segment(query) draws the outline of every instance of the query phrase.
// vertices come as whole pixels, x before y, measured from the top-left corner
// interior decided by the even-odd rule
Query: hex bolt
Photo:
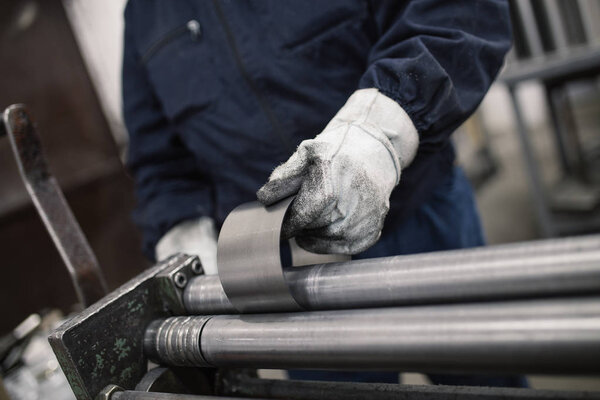
[[[191,265],[191,269],[194,273],[198,275],[203,274],[203,268],[201,263],[199,259],[197,258],[196,258],[192,261]]]
[[[187,278],[185,274],[181,272],[177,272],[173,277],[173,280],[175,284],[177,287],[182,289],[186,286],[187,282]]]
[[[95,400],[110,400],[116,392],[122,392],[125,390],[124,389],[118,386],[113,384],[110,384],[104,388],[96,397]]]

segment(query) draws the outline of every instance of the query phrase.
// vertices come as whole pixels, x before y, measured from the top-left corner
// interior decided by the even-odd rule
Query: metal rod
[[[221,390],[221,394],[253,397],[257,396],[280,399],[295,400],[395,400],[400,399],[423,400],[497,400],[516,399],[531,400],[554,399],[600,399],[600,392],[538,390],[517,388],[468,387],[436,385],[418,385],[367,383],[301,381],[285,380],[269,380],[253,378],[231,374],[226,377],[226,383]]]
[[[578,5],[586,38],[586,42],[589,46],[600,42],[600,30],[598,27],[597,22],[600,18],[600,4],[598,1],[590,0],[578,0]]]
[[[568,51],[568,42],[565,25],[559,5],[557,0],[545,1],[545,5],[549,21],[550,34],[558,52],[564,51]]]
[[[284,274],[291,292],[298,303],[306,310],[349,309],[405,305],[523,298],[600,292],[600,235],[564,239],[556,239],[527,243],[405,256],[389,257],[284,269]],[[237,312],[228,299],[217,276],[200,276],[191,280],[184,292],[184,302],[189,314],[231,314]]]
[[[521,24],[524,34],[527,47],[532,57],[541,56],[544,52],[541,38],[534,12],[533,11],[533,7],[530,0],[516,0],[516,5],[519,15]]]
[[[243,400],[243,398],[237,397],[230,397],[212,396],[200,395],[178,394],[135,391],[124,391],[120,392],[116,392],[111,395],[110,400]]]
[[[199,365],[221,367],[337,369],[382,369],[412,371],[424,371],[544,373],[600,373],[600,297],[556,300],[545,300],[375,309],[292,313],[282,314],[224,315],[209,317],[174,317],[153,323],[146,332],[145,350],[148,357],[173,365]],[[191,357],[182,361],[180,354],[200,353],[205,362],[201,364]],[[190,335],[190,329],[200,333]]]
[[[30,115],[26,107],[21,104],[9,106],[4,112],[3,117],[4,125],[24,183],[36,209],[48,231],[63,260],[71,277],[78,299],[84,306],[88,306],[100,299],[107,293],[107,287],[103,275],[96,258],[72,212],[57,182],[48,169],[43,153],[40,140]]]
[[[508,84],[508,89],[514,114],[518,137],[527,170],[526,175],[532,198],[532,204],[539,226],[540,234],[547,238],[557,236],[557,228],[547,203],[547,199],[542,172],[539,167],[529,133],[519,101],[516,86]]]

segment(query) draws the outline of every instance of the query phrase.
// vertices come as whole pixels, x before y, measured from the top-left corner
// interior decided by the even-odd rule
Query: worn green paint
[[[142,342],[145,328],[150,321],[168,316],[169,312],[165,309],[154,278],[156,274],[168,268],[178,268],[188,262],[190,257],[176,256],[174,260],[161,264],[141,274],[102,300],[96,305],[87,309],[68,321],[51,334],[50,341],[75,395],[78,400],[91,400],[109,383],[117,384],[126,389],[133,389],[146,371],[147,363],[143,355]]]
[[[132,375],[133,369],[132,371],[132,367],[129,367],[125,368],[121,371],[120,376],[119,376],[121,381],[126,381],[130,379]]]
[[[105,364],[104,356],[105,352],[103,349],[100,353],[95,354],[95,361],[96,359],[95,365],[92,372],[92,377],[95,378],[99,377],[101,372],[104,368]]]
[[[130,313],[134,313],[139,311],[143,309],[144,305],[143,302],[139,302],[135,299],[130,301],[127,304],[127,308]]]
[[[119,361],[124,358],[128,355],[131,349],[131,347],[127,345],[127,339],[125,338],[116,338],[113,350],[117,355],[117,360]]]
[[[69,361],[69,357],[61,351],[56,352],[55,350],[55,354],[63,372],[69,383],[74,394],[77,399],[84,399],[89,397],[86,390],[83,382],[80,376],[75,369],[68,366],[72,365]]]

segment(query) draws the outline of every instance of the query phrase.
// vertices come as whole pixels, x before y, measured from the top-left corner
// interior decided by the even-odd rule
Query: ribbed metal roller
[[[200,351],[204,361],[199,366],[267,368],[352,369],[380,369],[426,371],[474,371],[540,373],[600,373],[600,297],[583,298],[504,302],[355,310],[246,315],[217,315],[207,320],[200,317],[197,323],[202,325],[201,333],[195,342],[181,346],[178,336],[187,336],[189,329],[197,329],[192,322],[179,325],[170,319],[156,323],[172,327],[174,332],[164,339],[169,329],[152,329],[147,331],[147,343],[159,343],[146,351],[155,359],[168,364],[178,361],[177,354]]]

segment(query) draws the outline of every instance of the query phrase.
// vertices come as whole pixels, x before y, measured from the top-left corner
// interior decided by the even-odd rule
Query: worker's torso
[[[266,180],[274,167],[288,158],[301,141],[316,136],[356,88],[368,65],[370,51],[378,35],[371,21],[367,2],[358,0],[298,1],[177,1],[143,0],[143,7],[136,7],[135,24],[135,40],[138,54],[165,115],[187,148],[196,155],[199,170],[213,182],[216,219],[219,224],[231,209],[240,203],[255,199],[255,192]],[[401,183],[392,196],[390,217],[400,219],[425,200],[435,185],[452,169],[453,153],[449,145],[434,152],[420,152],[413,164],[402,173]]]

